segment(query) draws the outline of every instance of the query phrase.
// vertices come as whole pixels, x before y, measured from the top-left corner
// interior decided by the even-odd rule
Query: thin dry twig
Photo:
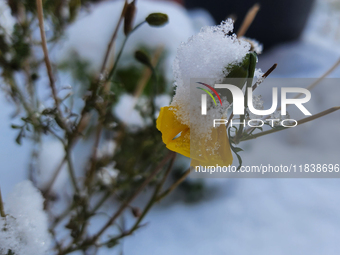
[[[42,0],[36,0],[37,9],[37,13],[39,22],[40,33],[42,42],[41,44],[43,51],[44,55],[44,59],[47,70],[48,75],[52,92],[52,95],[54,99],[56,105],[57,111],[58,109],[59,114],[61,114],[60,108],[60,104],[59,100],[57,96],[57,91],[55,86],[55,82],[53,77],[53,73],[51,63],[49,57],[47,46],[46,37],[44,27],[43,7]]]
[[[237,36],[240,37],[244,36],[250,26],[255,18],[260,8],[260,6],[259,4],[255,4],[248,12],[246,15],[245,19],[244,19],[242,24],[240,28],[237,33]]]
[[[313,83],[306,88],[307,89],[310,91],[311,90],[317,86],[320,82],[334,71],[340,64],[340,57],[335,64],[320,77]],[[296,99],[300,97],[306,94],[301,93],[297,95],[293,98]]]
[[[324,116],[334,112],[340,110],[340,106],[336,106],[338,107],[333,107],[324,111],[309,117],[297,121],[297,125],[300,125],[306,123]],[[246,138],[241,138],[240,141],[245,141],[255,139],[259,137],[277,132],[290,128],[288,127],[282,127],[284,128],[277,129],[273,129],[255,134],[250,136],[244,137]]]
[[[174,152],[169,152],[165,158],[160,162],[149,176],[144,181],[132,196],[124,203],[121,206],[117,211],[110,219],[99,231],[91,240],[94,242],[110,227],[116,220],[120,215],[129,205],[140,193],[150,182],[154,177],[163,167],[166,163],[170,159],[173,157]]]
[[[67,157],[65,155],[64,157],[57,167],[53,173],[53,175],[51,179],[46,186],[46,188],[43,192],[44,197],[47,197],[49,194],[53,186],[53,185],[57,178],[63,166],[66,162]]]
[[[306,89],[310,91],[311,90],[317,86],[320,82],[335,70],[340,64],[340,57],[337,62],[329,69],[319,78],[313,83],[306,88]],[[303,93],[299,93],[293,98],[296,99],[306,94]],[[277,108],[277,111],[279,111],[281,110],[281,106]],[[266,118],[268,117],[267,115]]]
[[[267,70],[267,72],[262,75],[262,78],[267,78],[277,67],[277,63],[273,64],[273,66]],[[255,90],[255,88],[252,89]]]
[[[153,194],[143,211],[136,221],[134,225],[127,231],[122,231],[122,233],[115,237],[111,238],[110,239],[110,240],[98,245],[98,247],[104,246],[105,245],[111,242],[115,242],[122,238],[123,238],[130,235],[134,233],[134,231],[141,227],[140,223],[144,218],[145,216],[152,207],[158,200],[157,199],[158,194],[165,182],[172,168],[177,154],[174,153],[172,157],[169,165],[162,179],[155,189]]]
[[[173,153],[172,156],[170,163],[162,179],[155,189],[155,190],[150,200],[144,209],[141,215],[140,215],[135,223],[131,229],[126,233],[125,234],[131,235],[134,231],[140,227],[140,223],[151,208],[158,200],[157,201],[157,197],[163,186],[165,182],[173,167],[177,153]]]
[[[168,195],[183,182],[190,173],[191,167],[189,167],[182,176],[181,178],[174,183],[165,191],[157,197],[156,201],[160,201],[161,200]]]
[[[340,57],[337,62],[329,69],[319,78],[313,83],[309,86],[307,88],[309,91],[313,89],[315,87],[325,78],[335,70],[340,64]],[[248,133],[251,133],[255,128],[249,128],[245,131]],[[294,99],[298,98],[303,95],[305,94],[301,93],[294,97]],[[269,115],[266,116],[261,119],[266,119],[271,116]],[[281,106],[277,108],[277,111],[279,111],[281,110]],[[270,69],[266,72],[267,73],[268,73]],[[273,65],[272,69],[274,67]],[[275,65],[275,67],[274,70],[276,67]],[[270,129],[269,131],[271,131]]]
[[[137,98],[141,95],[145,87],[150,79],[152,74],[152,70],[148,67],[144,67],[143,74],[136,87],[136,89],[134,93],[134,97]],[[152,58],[151,63],[153,67],[156,66],[161,56],[163,51],[164,51],[164,48],[165,47],[161,46],[157,48]]]
[[[252,91],[254,91],[264,80],[266,78],[276,69],[277,65],[276,63],[270,68],[269,68],[267,72],[262,75],[261,79],[258,79],[254,85],[252,87]]]
[[[1,188],[0,191],[0,216],[2,217],[6,217],[5,210],[4,212],[4,208],[1,192]]]
[[[112,35],[109,43],[107,47],[107,50],[104,56],[104,57],[100,71],[100,75],[103,75],[109,56],[116,39],[119,29],[120,26],[124,18],[128,2],[129,1],[125,0],[124,6],[122,10],[121,15],[116,26],[114,31]]]
[[[311,121],[319,118],[334,112],[340,110],[340,106],[336,106],[338,107],[333,107],[328,109],[324,111],[309,117],[303,119],[298,121],[298,125],[305,124],[303,123],[309,122]]]
[[[103,127],[102,123],[98,123],[96,130],[95,139],[95,140],[92,151],[91,162],[92,160],[90,169],[87,177],[85,180],[85,185],[88,186],[91,182],[96,170],[97,160],[98,150]]]

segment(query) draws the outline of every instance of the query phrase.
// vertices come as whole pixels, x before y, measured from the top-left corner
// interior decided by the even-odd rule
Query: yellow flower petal
[[[216,166],[216,164],[223,166],[229,166],[233,160],[225,125],[221,125],[216,128],[212,128],[211,136],[209,140],[205,137],[190,134],[190,130],[189,126],[183,124],[177,119],[176,115],[177,107],[168,106],[161,108],[159,116],[157,120],[157,129],[161,131],[163,141],[166,145],[168,149],[176,152],[192,159],[191,166]]]
[[[162,139],[165,144],[167,144],[171,142],[178,134],[190,128],[186,125],[184,125],[180,122],[178,120],[175,114],[177,108],[168,106],[167,107],[163,107],[160,109],[160,113],[156,124],[157,129],[162,133]]]
[[[181,135],[177,138],[171,141],[170,143],[166,144],[167,148],[170,150],[174,151],[187,157],[190,158],[190,130],[188,127],[186,130],[182,131]]]
[[[192,145],[191,154],[191,158],[193,159],[191,163],[192,166],[216,166],[217,163],[220,166],[228,166],[232,164],[233,158],[225,126],[221,125],[212,129],[211,137],[208,141],[205,137],[191,137],[191,147]]]

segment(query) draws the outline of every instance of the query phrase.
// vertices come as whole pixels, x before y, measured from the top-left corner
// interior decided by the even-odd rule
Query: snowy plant
[[[235,146],[242,141],[249,140],[288,128],[276,125],[287,118],[280,117],[271,124],[267,124],[273,129],[264,131],[262,127],[270,116],[258,116],[250,111],[247,98],[248,94],[255,90],[276,67],[276,63],[265,73],[256,68],[257,57],[262,51],[262,46],[255,40],[245,38],[242,33],[237,36],[233,31],[233,21],[229,18],[218,26],[204,27],[198,35],[193,36],[179,46],[174,63],[175,94],[170,105],[162,108],[157,123],[157,127],[162,133],[162,139],[168,149],[181,154],[192,159],[191,166],[230,166],[233,162],[233,152],[237,157],[239,163],[238,170],[242,165],[242,160],[239,154],[242,149]],[[245,101],[244,106],[245,113],[237,117],[232,113],[228,113],[228,109],[233,108],[233,97],[225,91],[216,91],[213,86],[229,82],[244,92]],[[217,104],[211,93],[204,88],[196,87],[193,91],[191,83],[195,80],[203,79],[209,80],[209,84],[195,81],[195,85],[199,84],[207,88],[217,96],[221,104]],[[252,107],[258,110],[263,110],[263,101],[261,95],[252,95]],[[202,113],[201,89],[205,91],[214,99],[205,105],[205,114]],[[335,107],[321,114],[327,114],[340,108]],[[226,121],[215,126],[215,120]],[[306,118],[299,123],[304,123],[313,119]],[[238,127],[229,124],[234,122],[238,122]],[[291,125],[299,122],[288,121]],[[247,31],[243,26],[240,31]],[[258,129],[264,132],[253,132]],[[244,23],[249,25],[249,21]]]
[[[277,127],[261,132],[239,126],[233,129],[224,124],[212,129],[202,117],[200,104],[201,90],[191,91],[191,79],[209,79],[209,83],[196,85],[210,87],[227,79],[240,79],[238,85],[240,89],[256,89],[265,78],[275,69],[275,65],[265,73],[256,68],[257,56],[262,50],[260,44],[243,36],[247,27],[242,26],[242,33],[234,34],[233,21],[229,19],[216,26],[203,27],[200,32],[186,40],[193,33],[193,27],[184,8],[171,2],[137,1],[119,1],[100,3],[96,0],[76,1],[50,0],[46,1],[36,0],[35,4],[30,1],[10,1],[10,6],[0,1],[0,70],[2,91],[14,106],[11,126],[16,134],[15,142],[20,145],[30,140],[33,145],[31,160],[27,168],[30,181],[19,184],[4,204],[0,199],[0,253],[6,255],[39,254],[73,254],[80,252],[91,254],[102,248],[116,248],[122,239],[140,230],[145,224],[144,219],[151,208],[183,183],[190,172],[189,163],[174,167],[177,152],[191,159],[194,164],[206,165],[216,161],[226,166],[233,163],[233,151],[240,161],[240,148],[234,147],[240,142],[281,130]],[[231,115],[234,103],[230,94],[221,92],[220,105],[207,104],[208,120],[225,118],[242,121],[248,117]],[[262,101],[255,95],[254,106],[262,108]],[[103,24],[94,24],[97,17],[103,17]],[[174,59],[172,78],[169,63],[171,59]],[[169,84],[169,80],[174,80],[175,94]],[[93,34],[87,34],[84,29],[94,30]],[[101,28],[110,29],[102,34]],[[171,12],[169,16],[164,13],[167,9]],[[245,24],[251,24],[247,16]]]

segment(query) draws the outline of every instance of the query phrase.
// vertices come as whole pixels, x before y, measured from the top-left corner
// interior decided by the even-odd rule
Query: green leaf
[[[238,171],[241,168],[242,164],[242,159],[240,155],[237,153],[244,150],[243,149],[236,147],[233,146],[231,142],[232,139],[230,139],[229,140],[230,145],[231,149],[237,157],[239,162],[239,165],[237,169]],[[232,127],[231,127],[229,127],[228,130],[228,134],[229,138],[230,138],[230,132],[230,131]],[[234,128],[236,129],[236,127],[233,127]]]
[[[8,251],[7,255],[16,255],[11,251],[13,250],[8,250]]]
[[[228,79],[228,83],[236,86],[242,90],[247,81],[247,87],[251,86],[254,75],[256,65],[257,57],[256,53],[252,52],[246,55],[241,63],[227,66],[226,69],[226,74],[225,78]],[[218,92],[227,97],[228,103],[232,103],[233,100],[231,92],[228,90],[223,89],[219,89]],[[246,99],[245,102],[247,101]]]
[[[23,136],[23,131],[21,130],[15,140],[15,142],[19,145],[21,145],[21,140]]]
[[[21,126],[20,126],[12,124],[11,127],[13,129],[20,129],[23,127]]]
[[[238,152],[243,151],[243,149],[236,147],[234,147],[234,152]]]

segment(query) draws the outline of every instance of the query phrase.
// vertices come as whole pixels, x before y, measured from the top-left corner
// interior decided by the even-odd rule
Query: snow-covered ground
[[[169,205],[164,202],[154,208],[145,219],[149,224],[124,240],[121,247],[126,255],[160,254],[165,255],[183,254],[187,255],[262,254],[306,254],[311,255],[322,254],[333,255],[340,253],[340,244],[338,240],[340,233],[340,179],[206,179],[207,187],[214,187],[215,191],[214,196],[195,204],[188,205],[180,202]],[[271,164],[340,163],[340,111],[314,122],[279,133],[257,139],[240,145],[246,150],[242,154],[245,165]],[[294,77],[299,78],[320,77],[339,57],[340,47],[331,46],[314,35],[316,30],[310,25],[301,41],[278,46],[259,58],[259,65],[264,71],[274,63],[278,63],[278,67],[271,77]],[[18,181],[19,182],[27,177],[26,167],[29,157],[29,144],[19,147],[14,142],[16,132],[10,129],[8,119],[11,109],[1,98],[0,127],[0,156],[1,168],[0,186],[5,197]],[[312,93],[311,111],[314,114],[336,105],[340,105],[340,86],[326,89],[318,86]],[[177,23],[171,27],[180,31],[184,24],[187,29],[176,37],[179,41],[184,40],[195,31],[184,11],[177,7],[172,7],[183,14],[181,27],[176,29]],[[120,249],[112,250],[103,249],[99,254],[120,254]],[[261,87],[257,90],[266,98],[266,87]],[[340,78],[340,68],[331,76]],[[102,25],[102,30],[112,31],[112,28]],[[103,17],[97,13],[98,22]],[[310,24],[315,23],[312,16]],[[98,46],[91,45],[91,50]],[[316,18],[320,14],[314,13]]]

